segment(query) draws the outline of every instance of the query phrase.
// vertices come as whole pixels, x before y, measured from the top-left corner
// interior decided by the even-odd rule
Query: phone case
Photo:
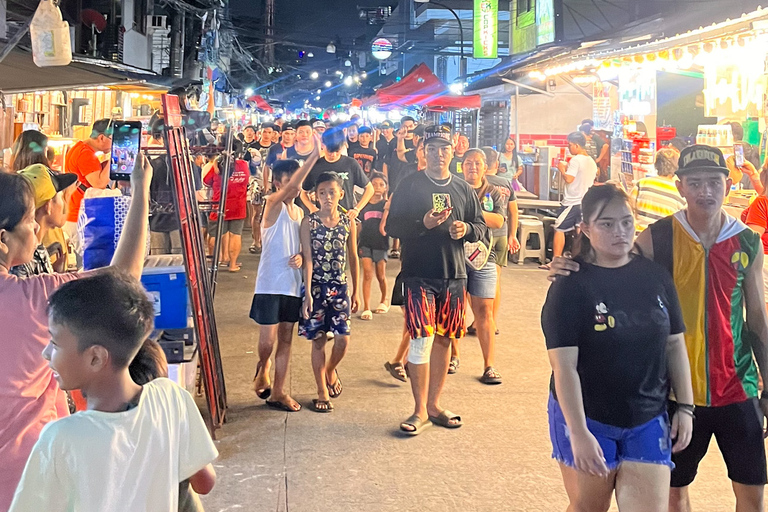
[[[451,207],[450,194],[444,193],[433,193],[433,209],[435,213],[439,213],[446,209]]]

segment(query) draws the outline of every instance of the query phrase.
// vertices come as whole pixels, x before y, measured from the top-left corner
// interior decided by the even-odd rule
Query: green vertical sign
[[[497,58],[498,38],[498,0],[474,0],[474,28],[473,33],[474,37],[473,52],[473,58],[482,58],[493,59]]]

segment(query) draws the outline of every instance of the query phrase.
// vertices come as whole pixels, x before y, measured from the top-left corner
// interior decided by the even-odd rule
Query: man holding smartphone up
[[[77,175],[77,185],[69,199],[67,221],[63,228],[73,245],[78,261],[78,268],[82,263],[82,244],[78,236],[77,224],[81,203],[88,188],[106,189],[110,180],[110,171],[108,158],[100,159],[97,153],[108,154],[111,150],[113,127],[112,119],[101,119],[94,122],[90,137],[83,141],[79,141],[68,151],[65,166],[65,172]]]
[[[408,365],[415,402],[414,414],[400,425],[401,431],[409,435],[416,435],[433,424],[453,429],[462,426],[461,418],[440,406],[439,401],[448,371],[451,340],[464,336],[464,306],[467,274],[465,264],[464,242],[489,241],[489,231],[483,219],[478,198],[468,183],[451,175],[449,168],[453,153],[451,129],[443,126],[430,126],[425,131],[425,148],[427,167],[425,171],[405,177],[393,196],[386,227],[387,233],[402,240],[402,271],[406,324],[411,340]]]

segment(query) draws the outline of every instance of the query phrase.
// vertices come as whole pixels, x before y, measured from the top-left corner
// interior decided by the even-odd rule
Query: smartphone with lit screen
[[[130,181],[130,177],[139,154],[141,137],[142,125],[140,121],[116,121],[113,126],[112,143],[110,159],[110,179],[118,181]]]
[[[743,144],[734,144],[734,155],[735,165],[738,167],[743,167],[745,162],[744,155],[744,148]]]

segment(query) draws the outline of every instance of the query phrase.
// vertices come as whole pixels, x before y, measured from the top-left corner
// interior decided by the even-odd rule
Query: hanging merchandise
[[[57,4],[54,4],[54,0],[41,0],[30,24],[30,31],[34,63],[39,67],[56,66],[66,66],[72,61],[72,54],[69,24],[63,20],[61,12]]]

